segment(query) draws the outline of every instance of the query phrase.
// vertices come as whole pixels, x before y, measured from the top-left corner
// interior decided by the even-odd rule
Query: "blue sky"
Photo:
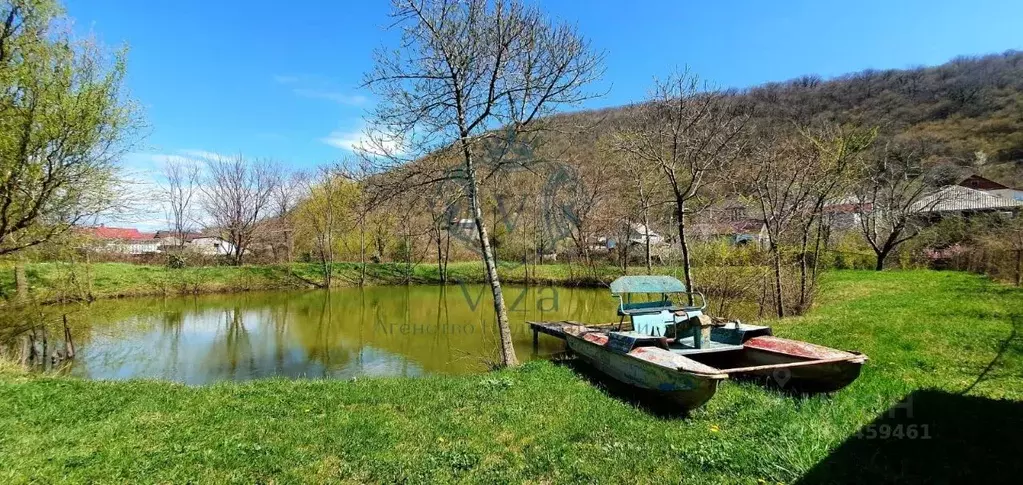
[[[389,2],[383,1],[168,1],[67,0],[67,9],[80,33],[92,33],[109,46],[129,45],[128,88],[144,108],[150,135],[125,163],[144,168],[158,162],[161,156],[210,152],[276,158],[300,168],[336,160],[359,135],[362,117],[374,99],[359,87],[362,74],[372,67],[372,50],[383,43],[395,46],[396,32],[386,30]],[[654,78],[686,64],[702,77],[721,86],[743,87],[810,74],[830,77],[867,68],[896,68],[940,64],[958,55],[983,54],[1023,48],[1023,1],[868,0],[855,2],[789,1],[690,2],[680,1],[541,1],[542,7],[553,16],[575,24],[596,48],[606,52],[606,74],[599,87],[609,92],[586,107],[611,106],[642,100]]]

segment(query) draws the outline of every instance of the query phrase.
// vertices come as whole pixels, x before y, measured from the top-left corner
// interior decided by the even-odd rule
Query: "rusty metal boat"
[[[867,357],[857,352],[838,350],[810,343],[775,337],[770,327],[712,318],[703,314],[707,302],[701,293],[689,293],[681,282],[668,276],[624,276],[611,283],[612,295],[619,299],[619,324],[596,328],[572,322],[557,323],[556,328],[549,323],[534,323],[534,329],[556,335],[560,332],[571,350],[600,371],[624,383],[666,396],[687,409],[698,407],[712,397],[720,381],[726,378],[752,380],[789,390],[804,392],[832,392],[847,386],[857,378]],[[657,295],[654,299],[634,301],[635,294]],[[632,327],[623,331],[626,317]]]
[[[634,332],[600,332],[581,325],[562,325],[568,347],[577,355],[601,372],[621,382],[669,399],[685,409],[691,409],[701,406],[715,394],[719,382],[727,377],[726,373],[671,351],[666,338],[649,336]]]

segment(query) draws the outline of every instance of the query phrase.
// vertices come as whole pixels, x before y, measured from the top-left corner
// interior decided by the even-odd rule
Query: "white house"
[[[651,245],[657,245],[664,242],[664,238],[646,226],[641,224],[633,224],[630,228],[630,232],[629,239],[630,243],[644,245],[648,237]]]
[[[235,246],[230,242],[216,236],[200,236],[191,239],[185,246],[188,250],[204,255],[213,256],[226,256],[234,254]]]

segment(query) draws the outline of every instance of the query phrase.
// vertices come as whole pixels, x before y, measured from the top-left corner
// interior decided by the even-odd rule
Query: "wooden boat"
[[[669,399],[686,409],[699,407],[713,396],[720,381],[728,376],[714,368],[668,350],[667,338],[646,336],[635,332],[600,332],[581,325],[563,325],[568,347],[577,355],[598,370],[621,382]]]
[[[847,386],[857,378],[867,357],[862,354],[772,336],[772,328],[713,319],[701,313],[707,304],[701,293],[687,293],[684,285],[676,279],[664,276],[624,276],[611,283],[612,294],[620,300],[618,312],[621,318],[616,329],[598,331],[584,325],[570,324],[561,325],[569,348],[600,371],[624,383],[661,394],[688,409],[698,407],[712,397],[720,381],[728,377],[758,381],[788,390],[804,392],[832,392]],[[631,296],[636,293],[659,294],[658,299],[636,302]],[[674,302],[671,295],[685,295],[689,305]],[[631,330],[621,331],[626,317],[630,318]]]

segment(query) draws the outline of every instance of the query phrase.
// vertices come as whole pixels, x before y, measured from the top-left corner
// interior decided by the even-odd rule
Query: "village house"
[[[967,215],[982,213],[995,213],[1018,214],[1023,207],[1023,200],[1019,200],[1002,196],[989,191],[973,189],[960,185],[951,185],[942,188],[935,192],[919,200],[914,207],[922,213],[938,216],[951,213]]]
[[[89,237],[93,243],[92,248],[99,252],[131,255],[154,254],[159,252],[159,241],[155,239],[153,233],[143,233],[134,228],[128,228],[108,227],[104,225],[80,228],[79,232]]]
[[[206,235],[194,238],[185,245],[190,251],[207,256],[228,256],[234,254],[235,246],[230,242],[218,236]]]
[[[144,233],[135,228],[108,227],[104,225],[78,228],[78,232],[87,236],[92,240],[91,249],[98,252],[114,254],[136,255],[155,254],[183,250],[206,256],[226,256],[234,253],[234,245],[218,236],[198,233],[184,233],[184,243],[170,231],[158,231],[154,233]]]
[[[183,250],[206,256],[227,256],[234,254],[234,245],[219,236],[193,232],[187,232],[181,235],[181,240],[177,234],[171,231],[159,231],[155,234],[155,238],[161,241],[160,245],[161,251],[172,251],[180,248]]]
[[[985,192],[992,195],[998,196],[1017,201],[1023,201],[1023,190],[1012,188],[978,175],[973,175],[956,184],[959,186],[971,189]]]
[[[761,219],[753,216],[757,211],[750,210],[746,203],[736,197],[709,206],[702,211],[698,222],[689,225],[691,237],[695,240],[709,241],[720,240],[726,240],[731,244],[739,246],[751,244],[765,248],[769,240],[766,227]]]

